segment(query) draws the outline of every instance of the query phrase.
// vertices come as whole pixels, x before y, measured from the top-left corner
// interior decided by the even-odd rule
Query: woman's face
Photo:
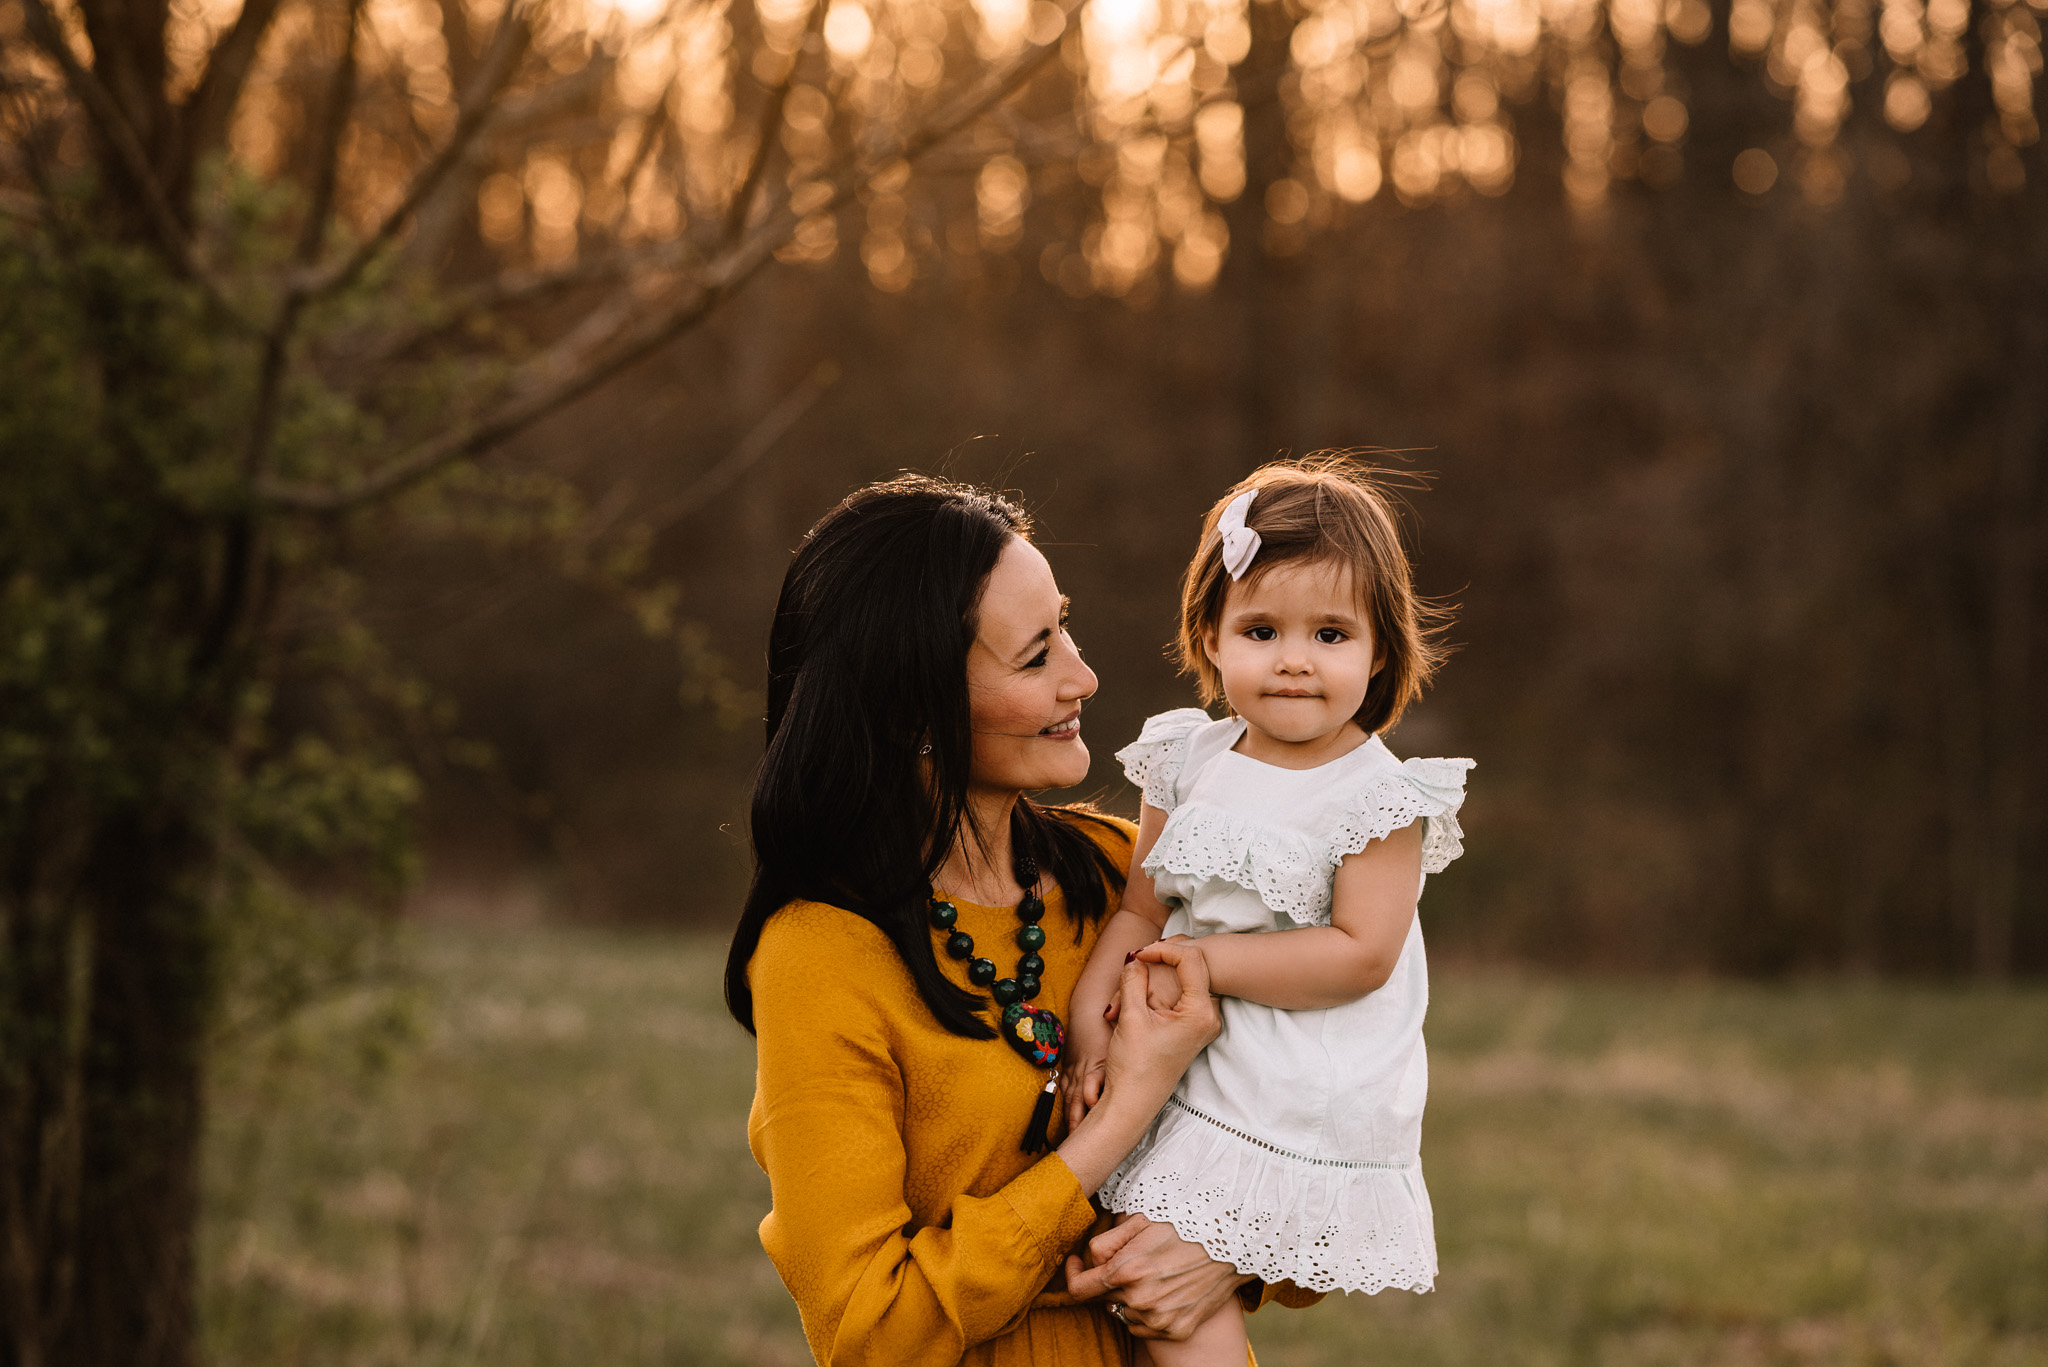
[[[978,633],[968,652],[967,679],[973,742],[970,782],[977,788],[1007,792],[1071,786],[1085,779],[1090,759],[1080,733],[1081,703],[1095,692],[1098,683],[1065,629],[1066,602],[1042,553],[1022,538],[1011,538],[990,575],[980,604]]]

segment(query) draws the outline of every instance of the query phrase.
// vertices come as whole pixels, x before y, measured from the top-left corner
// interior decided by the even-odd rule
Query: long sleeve
[[[749,1131],[755,1155],[770,1178],[774,1207],[761,1225],[761,1240],[800,1309],[807,1338],[820,1364],[946,1364],[1016,1324],[1095,1216],[1074,1175],[1055,1153],[1033,1161],[1016,1148],[1036,1090],[1024,1062],[997,1041],[968,1041],[938,1029],[886,938],[865,922],[834,908],[800,905],[777,913],[750,967],[758,1045],[757,1094]]]

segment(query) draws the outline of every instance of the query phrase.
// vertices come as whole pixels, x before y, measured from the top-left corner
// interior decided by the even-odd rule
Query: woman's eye
[[[1319,642],[1328,645],[1341,644],[1347,637],[1341,629],[1326,627],[1317,631],[1315,639]]]
[[[1034,669],[1043,667],[1049,661],[1049,648],[1042,650],[1028,661],[1025,668]]]
[[[1249,628],[1246,634],[1252,640],[1266,642],[1276,639],[1276,633],[1273,627],[1261,625]]]

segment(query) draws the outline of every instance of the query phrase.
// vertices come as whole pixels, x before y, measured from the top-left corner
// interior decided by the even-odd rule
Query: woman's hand
[[[1104,1095],[1123,1088],[1148,1098],[1157,1093],[1147,1112],[1156,1113],[1196,1055],[1221,1032],[1221,1019],[1209,990],[1209,965],[1198,942],[1176,938],[1148,946],[1126,965],[1119,982],[1115,1018],[1104,1077]],[[1150,991],[1150,975],[1161,965],[1171,970],[1177,989],[1170,998]]]
[[[1132,1215],[1090,1242],[1086,1260],[1070,1254],[1066,1266],[1067,1289],[1079,1300],[1103,1297],[1124,1306],[1123,1321],[1136,1338],[1184,1340],[1252,1277],[1209,1258],[1201,1246],[1181,1240],[1171,1225],[1153,1222],[1141,1215]]]
[[[1129,902],[1143,900],[1127,891],[1127,904],[1109,918],[1069,999],[1062,1080],[1070,1131],[1097,1104],[1105,1080],[1110,1036],[1123,972],[1136,952],[1159,938],[1164,912],[1156,922],[1131,909]],[[1131,889],[1144,882],[1141,871],[1133,874]]]
[[[1158,959],[1175,969],[1181,991],[1178,1000],[1166,1008],[1148,1002],[1145,978],[1150,965],[1135,960],[1125,964],[1117,986],[1124,1008],[1108,1045],[1100,1099],[1057,1150],[1087,1194],[1094,1194],[1141,1138],[1196,1055],[1221,1032],[1220,1014],[1208,990],[1207,966],[1197,945],[1168,943],[1158,947]]]

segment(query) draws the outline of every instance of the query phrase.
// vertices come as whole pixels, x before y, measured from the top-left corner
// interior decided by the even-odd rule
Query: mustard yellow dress
[[[1127,1367],[1132,1341],[1098,1302],[1076,1304],[1064,1291],[1064,1258],[1105,1221],[1058,1154],[1026,1155],[1019,1146],[1045,1075],[999,1040],[971,1040],[948,1032],[932,1017],[887,937],[858,915],[825,904],[798,902],[770,917],[749,968],[758,1045],[757,1089],[749,1121],[750,1149],[771,1181],[772,1209],[760,1226],[761,1241],[798,1306],[812,1354],[828,1367]],[[1088,926],[1077,941],[1057,889],[1047,899],[1041,1003],[1063,1016],[1101,923]],[[1013,909],[957,901],[960,927],[1009,975],[1018,923]],[[1248,1306],[1270,1299],[1301,1305],[1320,1298],[1290,1286],[1264,1287],[1246,1287]],[[1122,822],[1096,836],[1126,866],[1136,829]],[[939,955],[946,973],[966,988],[965,964]],[[1056,1119],[1052,1142],[1064,1136],[1064,1119]]]

